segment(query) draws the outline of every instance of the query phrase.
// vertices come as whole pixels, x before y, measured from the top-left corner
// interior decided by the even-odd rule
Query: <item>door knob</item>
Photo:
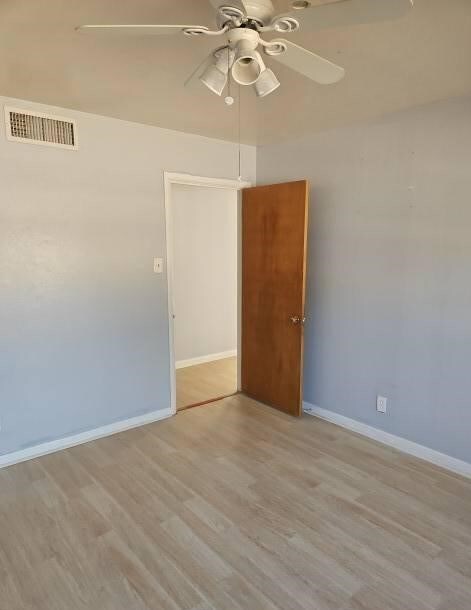
[[[292,316],[291,315],[290,320],[293,325],[303,325],[305,324],[306,318],[304,317],[296,316]]]

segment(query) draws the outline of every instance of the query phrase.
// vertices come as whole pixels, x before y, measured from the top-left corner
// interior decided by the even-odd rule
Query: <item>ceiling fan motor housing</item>
[[[227,34],[227,38],[229,46],[234,49],[238,49],[238,51],[252,51],[258,48],[260,37],[259,33],[255,30],[247,28],[233,28]]]

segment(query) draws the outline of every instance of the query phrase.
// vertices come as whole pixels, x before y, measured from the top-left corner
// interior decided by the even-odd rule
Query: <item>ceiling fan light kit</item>
[[[255,84],[265,68],[263,61],[259,52],[257,51],[247,51],[238,54],[237,58],[234,63],[232,69],[232,76],[238,84],[246,86]]]
[[[215,65],[210,65],[204,72],[200,77],[201,82],[211,91],[217,95],[221,96],[223,92],[227,82],[227,74],[225,74]]]
[[[257,97],[264,97],[270,94],[278,88],[281,84],[271,69],[265,69],[261,74],[257,81],[255,82],[254,86]]]
[[[255,93],[258,97],[266,97],[281,85],[272,69],[267,68],[258,49],[262,48],[266,55],[319,84],[327,85],[338,82],[346,75],[344,69],[306,49],[285,39],[265,40],[261,36],[266,33],[289,34],[306,27],[313,30],[388,20],[403,16],[413,5],[413,0],[339,0],[327,4],[315,5],[309,0],[291,0],[291,11],[277,16],[271,0],[229,0],[229,5],[217,0],[209,0],[217,12],[217,30],[210,30],[207,26],[195,25],[88,25],[77,28],[80,32],[137,35],[156,35],[182,33],[192,37],[205,36],[225,36],[226,43],[214,51],[210,56],[211,61],[199,78],[210,91],[221,97],[230,75],[241,86],[253,86]]]
[[[210,90],[217,95],[221,96],[227,83],[229,68],[232,64],[234,60],[234,52],[228,47],[219,50],[214,53],[215,63],[209,65],[200,77],[200,81]]]

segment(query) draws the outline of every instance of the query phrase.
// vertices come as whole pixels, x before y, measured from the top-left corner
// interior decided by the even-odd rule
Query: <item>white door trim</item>
[[[164,171],[164,192],[166,227],[167,286],[168,292],[169,343],[170,369],[171,413],[176,414],[176,368],[174,338],[174,293],[173,288],[174,284],[173,267],[173,230],[172,207],[172,185],[182,185],[240,191],[245,188],[252,187],[251,183],[238,180],[205,177]],[[238,313],[237,335],[238,339],[237,354],[237,386],[240,390],[241,352],[241,222],[241,199],[239,195],[238,208]]]

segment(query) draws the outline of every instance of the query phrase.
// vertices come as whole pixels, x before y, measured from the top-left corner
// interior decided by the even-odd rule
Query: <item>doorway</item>
[[[251,185],[240,181],[215,179],[179,174],[165,173],[165,193],[169,298],[169,334],[171,361],[171,399],[174,412],[208,403],[236,393],[240,387],[240,349],[241,333],[240,314],[241,310],[240,295],[240,223],[241,215],[240,190]]]
[[[237,193],[237,223],[235,239],[237,247],[237,377],[228,390],[230,395],[234,389],[289,415],[298,416],[302,415],[303,345],[305,317],[306,253],[309,194],[309,185],[306,180],[254,187],[238,181],[199,178],[177,174],[165,174],[169,312],[169,333],[171,364],[171,387],[172,411],[177,412],[177,372],[175,327],[178,322],[175,299],[174,192],[176,185],[233,191]],[[201,395],[193,399],[182,398],[180,408],[213,402],[225,396],[212,386],[206,389],[207,397]],[[182,302],[185,308],[188,301],[204,299],[201,280],[186,295]],[[211,212],[206,211],[202,219],[190,208],[193,219],[188,230],[210,223]],[[193,360],[194,370],[187,373],[188,385],[195,389],[196,379],[191,373],[198,375],[198,362]],[[200,268],[206,268],[210,257],[202,257],[192,272],[200,278]],[[206,369],[205,378],[224,377],[221,373]],[[193,318],[193,326],[210,327],[202,318]],[[226,360],[230,376],[230,354],[221,352],[219,360]],[[212,354],[211,362],[216,368],[217,354]],[[179,272],[184,275],[188,271],[182,264]],[[212,241],[212,232],[208,232],[205,240]],[[186,252],[184,262],[194,255]],[[206,301],[207,308],[211,309],[213,303]],[[197,246],[193,245],[193,252],[199,254]],[[217,258],[217,247],[211,256]],[[184,374],[179,374],[184,383]],[[198,196],[189,199],[196,201]]]

